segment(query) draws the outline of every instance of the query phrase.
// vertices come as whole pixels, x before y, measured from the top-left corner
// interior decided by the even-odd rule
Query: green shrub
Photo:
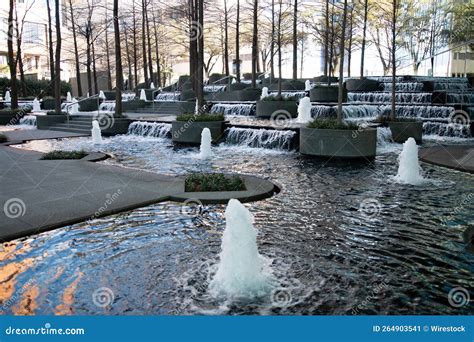
[[[8,139],[5,135],[0,133],[0,143],[4,143],[8,141]]]
[[[56,150],[47,153],[42,156],[40,160],[76,160],[81,159],[88,155],[88,153],[83,151],[68,151]]]
[[[217,173],[196,173],[188,176],[185,181],[185,192],[194,192],[217,191],[242,191],[246,190],[245,185],[241,177],[237,176],[227,176],[223,174]]]
[[[177,116],[176,120],[179,121],[196,121],[200,122],[213,121],[224,121],[225,119],[224,115],[220,113],[218,114],[205,113],[196,115],[197,114],[189,113],[184,113],[186,114],[181,114]]]
[[[42,80],[28,79],[28,77],[25,81],[26,89],[26,94],[21,93],[22,88],[19,79],[17,81],[19,96],[28,97],[38,97],[43,90],[47,96],[54,96],[54,90],[52,84],[50,80]],[[0,78],[0,93],[3,95],[7,89],[7,88],[11,88],[11,79],[4,77],[6,78]],[[61,95],[66,96],[67,92],[71,90],[71,86],[69,82],[61,81]]]
[[[262,101],[294,101],[298,100],[294,96],[286,97],[275,95],[271,95],[262,99]]]
[[[357,124],[350,122],[344,123],[346,122],[340,123],[335,119],[315,119],[315,120],[309,123],[307,127],[309,128],[320,129],[324,129],[345,130],[356,130],[359,128]]]

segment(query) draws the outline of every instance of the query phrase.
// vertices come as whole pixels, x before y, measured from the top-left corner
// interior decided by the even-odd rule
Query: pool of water
[[[246,205],[254,215],[260,253],[271,261],[271,268],[278,282],[270,295],[257,299],[232,302],[210,296],[207,286],[216,268],[224,226],[224,205],[205,205],[195,210],[185,210],[180,204],[166,202],[71,226],[5,244],[0,254],[0,311],[17,314],[119,314],[132,315],[155,314],[389,314],[473,314],[473,303],[458,307],[450,305],[447,294],[455,287],[473,288],[474,255],[463,239],[463,232],[474,224],[473,204],[474,176],[422,163],[426,183],[420,186],[399,185],[390,178],[397,173],[397,157],[402,147],[395,145],[385,148],[371,164],[311,160],[292,152],[221,145],[214,148],[215,158],[209,161],[199,161],[197,148],[175,149],[170,140],[122,136],[108,139],[97,149],[86,138],[31,142],[22,147],[36,150],[69,149],[103,150],[113,156],[105,162],[167,174],[182,174],[192,171],[219,171],[252,174],[268,177],[281,186],[281,192],[272,198]]]

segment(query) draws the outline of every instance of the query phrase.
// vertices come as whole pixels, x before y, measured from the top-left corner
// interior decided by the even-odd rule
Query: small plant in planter
[[[245,191],[246,189],[244,182],[242,178],[238,176],[229,176],[219,173],[196,173],[188,176],[185,180],[185,192],[200,192],[233,191]]]
[[[47,153],[42,156],[40,160],[76,160],[81,159],[88,155],[88,153],[84,151],[70,151],[56,150]]]
[[[217,114],[197,111],[199,112],[193,114],[189,113],[182,114],[177,116],[176,120],[172,122],[172,140],[176,143],[196,145],[200,144],[201,140],[201,134],[204,128],[208,128],[210,130],[213,143],[217,143],[223,135],[225,118],[223,114]]]
[[[286,113],[289,119],[293,118],[297,116],[297,102],[296,97],[283,97],[279,91],[279,94],[267,96],[257,101],[256,110],[256,116],[264,118],[272,118],[272,115],[275,115],[275,113]]]

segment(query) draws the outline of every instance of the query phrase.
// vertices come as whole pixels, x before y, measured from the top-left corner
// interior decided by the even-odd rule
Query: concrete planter
[[[211,132],[212,139],[213,143],[218,143],[221,138],[222,138],[224,130],[224,121],[172,121],[172,140],[174,143],[187,144],[197,145],[201,143],[201,133],[204,128],[208,128]]]
[[[116,92],[114,91],[103,91],[103,92],[105,96],[107,101],[111,101],[116,100]]]
[[[356,130],[343,130],[319,129],[307,128],[305,127],[300,129],[300,153],[307,155],[321,157],[354,158],[374,158],[376,154],[377,134],[377,130],[373,128]]]
[[[433,91],[432,94],[432,104],[446,104],[447,102],[447,92],[445,91]]]
[[[180,100],[183,101],[187,101],[192,100],[196,98],[196,94],[195,94],[194,90],[190,89],[184,90],[184,88],[181,92],[180,96]]]
[[[256,110],[256,116],[264,118],[270,118],[274,115],[281,114],[285,116],[287,112],[292,118],[297,117],[297,108],[296,101],[265,101],[259,100],[261,101],[257,101]]]
[[[79,105],[79,111],[82,112],[88,112],[97,111],[99,108],[100,104],[102,101],[101,99],[93,98],[89,99],[86,99],[80,102]]]
[[[2,113],[0,113],[0,125],[14,125],[18,124],[20,120],[25,114],[25,113],[20,111],[16,112],[12,111],[5,111]]]
[[[132,121],[133,120],[131,120],[127,118],[119,118],[115,117],[111,120],[109,121],[113,124],[109,126],[111,127],[105,127],[101,129],[103,135],[106,136],[111,136],[121,134],[125,134],[128,132],[128,128]]]
[[[132,111],[136,110],[140,108],[144,108],[146,106],[146,102],[143,100],[133,99],[135,100],[127,101],[122,101],[122,109],[124,112],[127,111]]]
[[[393,121],[388,124],[391,131],[393,140],[398,143],[404,143],[410,137],[414,138],[417,143],[420,144],[422,143],[422,136],[423,122],[407,122],[399,121],[401,122]]]
[[[55,109],[55,99],[53,98],[43,98],[42,102],[40,104],[42,110],[51,110]]]
[[[38,115],[37,117],[36,115],[37,121],[37,128],[40,129],[46,129],[53,125],[58,123],[62,123],[66,122],[67,118],[66,115]]]
[[[314,78],[313,77],[314,82],[323,83],[327,83],[329,81],[334,84],[338,82],[338,78],[337,77],[319,76]]]
[[[246,90],[242,90],[236,91],[237,95],[237,100],[240,101],[256,101],[260,98],[261,94],[261,90],[259,89],[244,89]]]
[[[349,79],[345,82],[345,86],[348,92],[356,92],[358,91],[363,92],[378,91],[379,89],[379,83],[378,81],[365,78],[361,79]]]
[[[314,86],[310,91],[310,98],[311,102],[334,103],[338,102],[338,86]],[[347,91],[348,90],[344,89],[344,97],[343,102],[346,102],[347,98]]]

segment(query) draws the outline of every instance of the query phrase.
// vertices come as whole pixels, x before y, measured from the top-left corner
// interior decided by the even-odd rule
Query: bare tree
[[[10,0],[9,8],[8,21],[8,39],[7,43],[8,51],[8,62],[10,71],[11,87],[11,109],[18,109],[18,99],[17,76],[17,60],[14,55],[14,49],[13,45],[15,28],[14,20],[15,2],[14,0]],[[18,34],[18,32],[15,33]]]
[[[115,51],[116,73],[116,95],[115,116],[119,117],[122,116],[122,99],[123,77],[123,72],[121,54],[121,41],[119,19],[119,15],[118,10],[119,6],[118,4],[118,0],[114,0],[113,11],[114,34],[115,46]]]

